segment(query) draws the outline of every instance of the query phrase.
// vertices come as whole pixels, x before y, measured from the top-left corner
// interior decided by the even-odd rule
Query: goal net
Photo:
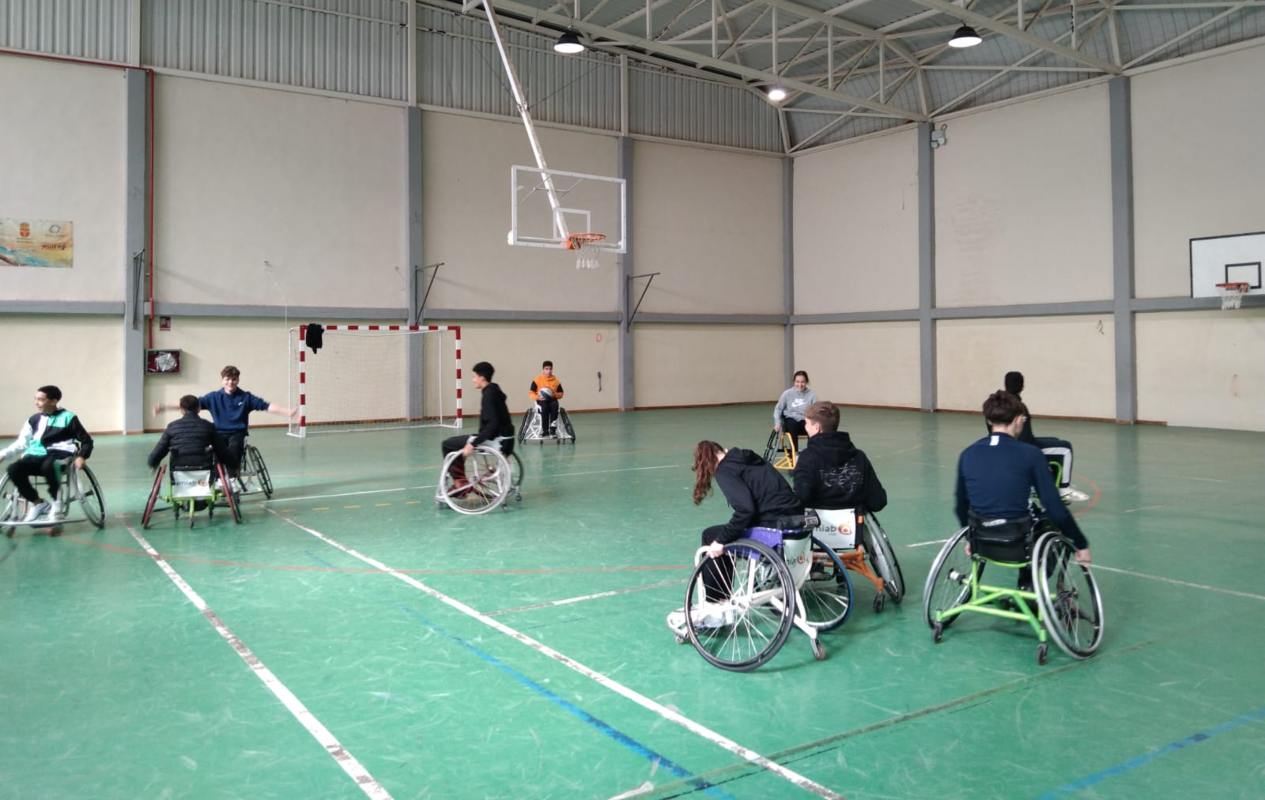
[[[317,433],[431,427],[461,428],[461,326],[370,325],[323,325],[322,346],[315,353],[306,344],[308,325],[290,329],[290,404],[298,409],[298,415],[290,421],[288,435],[302,438]]]

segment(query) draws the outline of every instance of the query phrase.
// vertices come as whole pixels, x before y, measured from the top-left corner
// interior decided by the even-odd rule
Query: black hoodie
[[[880,511],[887,505],[887,495],[866,455],[854,446],[847,432],[833,431],[810,437],[805,448],[799,453],[793,475],[795,492],[807,507],[826,509],[859,508],[872,512]]]
[[[803,505],[787,483],[775,469],[752,451],[740,448],[731,448],[720,462],[715,474],[716,482],[734,513],[725,527],[725,536],[717,541],[728,543],[743,537],[747,529],[753,527],[776,527],[780,518],[803,514]]]

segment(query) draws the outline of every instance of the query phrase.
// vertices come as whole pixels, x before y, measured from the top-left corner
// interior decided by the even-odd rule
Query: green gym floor
[[[432,504],[442,429],[315,436],[301,443],[269,428],[251,437],[266,457],[277,491],[271,502],[247,498],[240,527],[223,513],[190,529],[167,514],[142,531],[139,518],[152,480],[143,462],[156,437],[101,437],[91,461],[109,502],[107,527],[69,526],[58,538],[23,528],[0,547],[0,797],[27,798],[768,798],[830,796],[804,780],[848,798],[1265,797],[1265,617],[1265,533],[1252,499],[1265,483],[1265,434],[1037,420],[1038,433],[1071,439],[1076,449],[1074,483],[1092,496],[1075,507],[1090,540],[1106,608],[1106,638],[1097,656],[1078,663],[1053,648],[1047,666],[1036,664],[1036,640],[1023,623],[965,617],[936,646],[921,613],[921,587],[940,541],[953,532],[952,489],[957,453],[983,431],[976,416],[845,409],[844,426],[872,459],[891,499],[883,519],[911,588],[904,603],[874,614],[869,584],[855,579],[856,604],[848,623],[824,637],[829,659],[814,662],[806,637],[795,631],[773,661],[748,674],[723,672],[672,639],[663,618],[681,602],[699,530],[729,516],[718,493],[697,508],[690,504],[692,444],[702,437],[761,450],[767,435],[767,406],[574,415],[578,445],[524,445],[523,501],[483,517],[463,517]]]

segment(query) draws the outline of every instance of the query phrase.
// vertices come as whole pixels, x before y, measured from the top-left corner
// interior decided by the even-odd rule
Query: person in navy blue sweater
[[[1028,517],[1028,505],[1031,491],[1035,489],[1046,514],[1076,549],[1075,558],[1080,564],[1091,564],[1089,544],[1073,516],[1062,502],[1041,450],[1018,439],[1027,421],[1027,409],[1017,397],[1007,391],[997,391],[984,402],[983,411],[991,433],[967,447],[958,459],[955,512],[963,527],[969,523],[972,516],[985,520],[1022,520]]]
[[[222,388],[197,398],[201,408],[210,412],[216,431],[225,441],[231,456],[230,463],[241,464],[248,430],[248,419],[251,412],[260,411],[292,418],[298,411],[272,403],[239,387],[240,371],[236,366],[228,365],[221,370]],[[181,406],[155,405],[155,414]]]

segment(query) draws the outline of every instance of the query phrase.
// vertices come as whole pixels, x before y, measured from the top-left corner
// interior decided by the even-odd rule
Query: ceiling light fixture
[[[982,39],[974,28],[964,24],[956,30],[953,36],[948,42],[949,46],[956,48],[966,48],[975,46],[981,43]]]
[[[779,84],[772,86],[767,89],[767,96],[769,100],[774,103],[779,103],[785,100],[788,96],[787,90]]]
[[[576,32],[568,30],[561,35],[554,45],[555,52],[569,55],[584,52],[586,48]]]

